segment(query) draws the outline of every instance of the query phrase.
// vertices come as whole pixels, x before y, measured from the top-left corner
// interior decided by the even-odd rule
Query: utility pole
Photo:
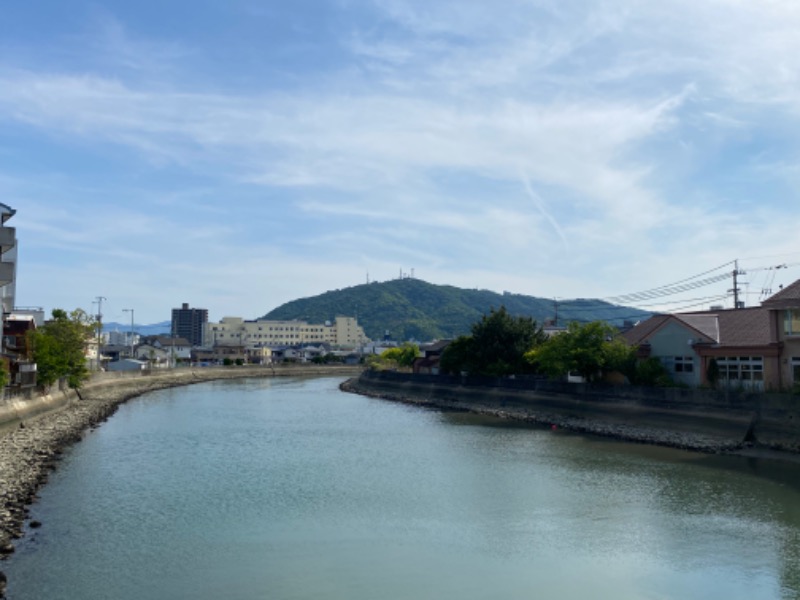
[[[557,298],[554,298],[554,308],[555,312],[554,321],[554,326],[558,328],[558,302]]]
[[[97,359],[97,370],[101,370],[101,346],[102,324],[102,302],[108,298],[101,296],[97,296],[93,304],[97,303],[98,307],[96,318],[97,330],[97,347],[96,351]]]
[[[133,359],[134,357],[134,309],[122,308],[123,312],[130,312],[131,316],[130,339],[130,358]]]
[[[740,306],[739,296],[740,290],[738,286],[738,276],[746,274],[744,271],[740,271],[738,267],[738,259],[734,261],[734,269],[732,273],[733,279],[733,289],[727,291],[729,292],[733,292],[734,296],[734,309],[738,309],[743,308],[743,302]]]

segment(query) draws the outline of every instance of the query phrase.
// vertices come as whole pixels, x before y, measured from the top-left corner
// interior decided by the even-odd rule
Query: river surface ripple
[[[275,599],[599,599],[787,599],[800,597],[800,465],[707,455],[598,439],[465,414],[444,413],[339,392],[339,379],[319,379],[223,381],[158,391],[126,403],[113,417],[69,451],[30,512],[44,526],[28,531],[17,552],[0,566],[9,575],[8,600]]]

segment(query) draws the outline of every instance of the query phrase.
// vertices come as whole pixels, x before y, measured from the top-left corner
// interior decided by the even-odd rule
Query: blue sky
[[[6,3],[0,23],[0,201],[13,207],[19,245],[17,304],[93,310],[92,299],[103,295],[105,320],[127,321],[122,308],[135,308],[137,323],[162,322],[183,302],[209,309],[212,321],[230,314],[254,319],[288,300],[408,273],[434,283],[561,298],[609,298],[667,285],[741,260],[746,302],[757,305],[761,291],[800,278],[800,35],[800,3],[776,0],[562,2],[553,0],[446,1],[352,0],[269,2],[252,0],[94,1],[31,0]],[[677,309],[711,303],[731,305],[728,280],[641,303],[651,308]]]

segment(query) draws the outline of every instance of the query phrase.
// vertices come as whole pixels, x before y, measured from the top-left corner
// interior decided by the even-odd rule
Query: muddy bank
[[[622,402],[615,404],[587,403],[565,395],[550,395],[468,388],[455,386],[416,385],[409,383],[380,381],[367,376],[348,380],[341,385],[341,390],[388,400],[446,410],[465,411],[578,432],[615,438],[620,440],[665,446],[709,453],[732,453],[752,448],[754,444],[748,438],[752,431],[752,415],[745,411],[723,415],[701,414],[678,410],[661,410]]]
[[[125,401],[150,391],[213,380],[255,377],[294,376],[346,376],[356,374],[359,370],[347,367],[305,366],[268,368],[260,367],[181,369],[144,376],[140,374],[100,374],[89,382],[79,391],[55,391],[47,397],[34,396],[27,403],[20,400],[3,402],[5,425],[0,434],[0,557],[13,552],[15,539],[21,537],[28,506],[35,500],[37,490],[47,481],[48,475],[56,467],[64,449],[80,440],[85,431],[107,419]],[[0,571],[0,597],[2,597],[2,575]]]

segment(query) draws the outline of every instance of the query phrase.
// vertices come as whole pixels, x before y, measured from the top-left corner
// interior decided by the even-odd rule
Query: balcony
[[[16,244],[16,229],[11,227],[0,227],[0,254],[4,253],[13,248]]]
[[[6,285],[13,282],[14,278],[15,264],[11,262],[0,262],[0,286]]]

